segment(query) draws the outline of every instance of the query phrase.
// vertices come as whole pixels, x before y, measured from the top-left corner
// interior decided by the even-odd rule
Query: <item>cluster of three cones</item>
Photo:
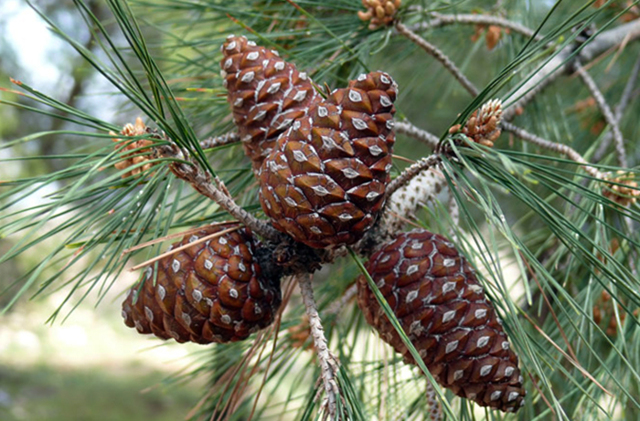
[[[260,199],[263,209],[276,228],[302,243],[315,248],[334,248],[355,243],[372,227],[385,202],[385,188],[390,179],[391,153],[394,141],[393,118],[397,87],[392,78],[384,72],[365,73],[349,83],[347,88],[333,90],[326,99],[317,92],[308,76],[270,50],[259,46],[243,37],[230,36],[223,45],[222,73],[236,125],[261,186]],[[443,386],[482,405],[509,411],[518,409],[523,401],[524,391],[515,356],[493,310],[469,266],[450,243],[438,236],[422,231],[399,235],[393,242],[382,245],[369,261],[367,268],[433,375]],[[280,303],[279,275],[262,271],[259,256],[265,255],[263,248],[248,231],[242,229],[186,249],[161,261],[155,284],[148,280],[140,288],[132,290],[124,305],[125,319],[128,325],[160,337],[202,343],[240,340],[271,323]],[[361,277],[358,283],[360,305],[368,322],[399,352],[407,356],[408,352],[379,306],[367,284]],[[213,227],[183,240],[181,244],[222,229]]]

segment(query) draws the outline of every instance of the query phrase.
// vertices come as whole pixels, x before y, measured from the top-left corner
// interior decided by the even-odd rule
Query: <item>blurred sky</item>
[[[17,56],[18,65],[31,74],[27,75],[16,75],[17,78],[26,76],[32,79],[37,76],[39,89],[44,90],[53,86],[60,80],[61,76],[60,70],[54,61],[49,58],[51,54],[65,47],[64,42],[54,37],[34,10],[29,7],[24,0],[0,0],[2,7],[2,17],[0,17],[0,29],[5,37],[10,43]]]

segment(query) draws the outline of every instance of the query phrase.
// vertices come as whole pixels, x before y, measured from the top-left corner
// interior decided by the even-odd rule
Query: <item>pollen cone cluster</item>
[[[172,338],[179,342],[195,342],[201,344],[231,342],[245,339],[252,333],[271,324],[281,302],[280,279],[269,279],[263,274],[255,256],[256,250],[260,247],[250,233],[243,229],[239,229],[186,248],[159,261],[156,274],[150,268],[142,282],[132,289],[123,304],[123,317],[127,326],[136,328],[139,333],[152,334],[163,339]],[[172,245],[172,249],[195,242],[231,226],[218,226],[206,227]]]
[[[453,127],[450,131],[455,132],[460,131],[468,137],[472,141],[488,147],[493,147],[494,143],[501,134],[501,130],[498,126],[502,119],[502,101],[495,99],[483,104],[480,110],[476,110],[470,117],[466,124],[462,127],[458,126]]]
[[[318,98],[310,79],[304,72],[299,72],[294,65],[283,60],[276,52],[257,45],[243,36],[230,35],[221,47],[224,56],[221,62],[221,71],[228,94],[228,100],[232,108],[234,120],[238,128],[247,154],[252,161],[254,170],[258,170],[263,160],[273,147],[278,136],[283,132],[297,119],[307,115],[309,108]]]
[[[475,401],[480,405],[515,413],[524,403],[524,391],[516,354],[510,348],[509,341],[491,304],[486,298],[473,270],[452,244],[443,237],[426,231],[416,231],[401,234],[372,255],[366,266],[367,270],[385,298],[409,338],[433,376],[439,383],[457,395]],[[369,286],[365,277],[358,277],[358,302],[368,323],[375,327],[382,338],[411,363],[415,361],[381,308]]]
[[[374,30],[382,26],[391,25],[393,22],[396,14],[401,5],[401,0],[362,0],[362,4],[368,11],[358,11],[358,17],[363,21],[370,21],[369,28],[370,30]]]
[[[319,101],[312,106],[307,117],[296,120],[289,130],[279,137],[274,149],[265,160],[259,173],[261,187],[260,198],[262,208],[277,229],[290,235],[296,240],[314,248],[331,248],[356,242],[373,224],[385,201],[385,190],[391,166],[391,150],[395,140],[393,129],[394,102],[397,94],[397,86],[390,76],[380,71],[361,75],[344,89],[337,89],[324,101]]]
[[[114,165],[116,169],[120,170],[132,167],[138,164],[148,161],[153,158],[148,154],[144,154],[151,151],[151,147],[154,143],[147,139],[142,139],[134,141],[114,137],[112,140],[117,143],[116,149],[123,148],[124,151],[133,151],[124,155],[126,159],[119,162]],[[139,116],[134,124],[130,123],[124,126],[120,134],[129,137],[140,136],[147,133],[147,127]],[[122,179],[134,175],[138,175],[152,167],[152,163],[147,163],[134,168],[122,175]],[[113,136],[119,136],[114,132],[108,133]]]
[[[624,207],[629,205],[635,203],[640,193],[637,182],[633,180],[634,178],[634,173],[626,173],[623,171],[619,171],[608,179],[612,182],[617,184],[610,184],[602,191],[604,196]]]

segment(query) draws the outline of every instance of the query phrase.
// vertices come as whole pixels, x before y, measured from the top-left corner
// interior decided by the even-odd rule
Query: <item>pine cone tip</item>
[[[254,171],[258,171],[263,161],[273,148],[279,135],[289,128],[294,121],[307,115],[309,109],[319,98],[308,75],[304,72],[298,71],[295,65],[280,58],[278,52],[261,46],[243,36],[229,35],[221,47],[223,57],[220,63],[223,84],[228,92],[227,98],[246,153],[253,163]]]

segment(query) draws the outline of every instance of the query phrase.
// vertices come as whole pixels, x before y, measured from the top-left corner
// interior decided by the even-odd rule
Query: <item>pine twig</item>
[[[331,420],[336,419],[337,409],[337,402],[340,395],[339,388],[335,379],[335,360],[328,348],[321,319],[319,315],[314,297],[312,283],[310,274],[304,274],[297,277],[299,287],[308,318],[311,334],[321,370],[324,387],[327,398],[328,412]]]
[[[457,243],[458,241],[457,235],[453,227],[460,227],[460,213],[459,206],[453,193],[454,192],[450,192],[448,207],[449,215],[452,221],[452,225],[449,230],[450,235],[452,240]]]
[[[326,315],[338,315],[342,310],[353,298],[357,293],[357,284],[353,283],[346,289],[342,295],[339,300],[335,301],[328,306],[325,312]]]
[[[256,233],[269,240],[277,241],[281,238],[281,234],[270,225],[259,220],[236,204],[234,200],[213,184],[211,175],[201,169],[199,165],[189,158],[173,143],[169,145],[163,145],[156,148],[161,157],[168,158],[172,158],[177,161],[171,164],[171,168],[176,176],[192,185],[194,189],[203,195],[213,200],[235,218]],[[188,163],[183,162],[187,159]]]
[[[137,245],[126,249],[122,251],[121,256],[123,256],[137,250],[145,248],[155,244],[161,243],[171,239],[184,237],[188,235],[196,233],[201,230],[205,229],[206,227],[228,225],[235,224],[239,223],[236,221],[226,221],[214,223],[199,227],[191,228],[187,230],[157,238]]]
[[[429,408],[428,412],[430,421],[441,421],[444,419],[440,402],[437,396],[436,392],[432,383],[426,378],[426,390],[425,392]]]
[[[386,191],[387,197],[391,197],[395,191],[409,183],[413,178],[425,170],[435,166],[441,162],[441,157],[437,154],[433,154],[421,159],[414,164],[405,169],[401,174],[388,184]]]
[[[621,167],[627,167],[627,156],[624,144],[624,140],[618,124],[618,120],[607,103],[602,93],[594,80],[579,62],[575,62],[575,68],[576,72],[581,78],[591,93],[595,100],[608,125],[611,127],[617,158]]]
[[[479,91],[466,77],[451,60],[451,59],[435,46],[424,39],[400,22],[395,24],[398,33],[404,36],[417,45],[430,55],[440,62],[460,83],[472,96],[477,96]]]
[[[218,136],[214,136],[200,141],[200,145],[202,149],[209,149],[217,147],[235,143],[240,142],[240,137],[238,133],[234,131]]]
[[[462,24],[496,26],[511,30],[524,36],[530,38],[534,36],[535,32],[531,29],[519,23],[497,16],[470,14],[442,14],[435,12],[431,12],[427,16],[434,18],[427,22],[422,22],[415,24],[409,28],[413,31],[417,31],[433,29],[454,24]],[[413,10],[422,11],[422,7],[416,6]],[[544,37],[537,35],[535,39],[539,40]]]
[[[234,227],[223,230],[200,238],[197,240],[172,249],[155,257],[137,265],[129,269],[132,273],[133,272],[141,268],[152,264],[167,257],[189,248],[198,244],[212,240],[223,236],[227,234],[235,231],[239,229],[239,226],[234,226]]]
[[[626,108],[631,100],[632,94],[636,85],[636,81],[640,72],[640,55],[635,63],[635,64],[624,88],[621,98],[614,111],[614,115],[619,125]],[[605,136],[596,152],[594,153],[593,160],[595,162],[599,162],[604,156],[613,138],[613,132],[608,132]]]
[[[409,122],[405,121],[406,122],[396,122],[394,128],[396,133],[402,134],[420,141],[426,144],[434,150],[435,150],[438,144],[440,139],[436,136],[429,132],[421,129],[415,126]]]
[[[510,122],[516,115],[516,110],[526,105],[539,93],[561,75],[570,73],[574,62],[568,58],[575,52],[575,45],[566,45],[558,54],[535,73],[529,76],[526,81],[516,92],[510,96],[517,100],[506,108],[503,114],[503,119]],[[575,59],[583,63],[588,63],[599,55],[621,44],[640,39],[640,18],[609,30],[604,31],[598,35],[579,52]]]
[[[512,133],[521,139],[543,148],[547,149],[566,156],[570,159],[581,165],[588,174],[595,178],[602,179],[606,178],[604,174],[594,167],[587,161],[576,151],[567,145],[557,143],[544,139],[508,122],[503,121],[501,125],[503,129]]]

